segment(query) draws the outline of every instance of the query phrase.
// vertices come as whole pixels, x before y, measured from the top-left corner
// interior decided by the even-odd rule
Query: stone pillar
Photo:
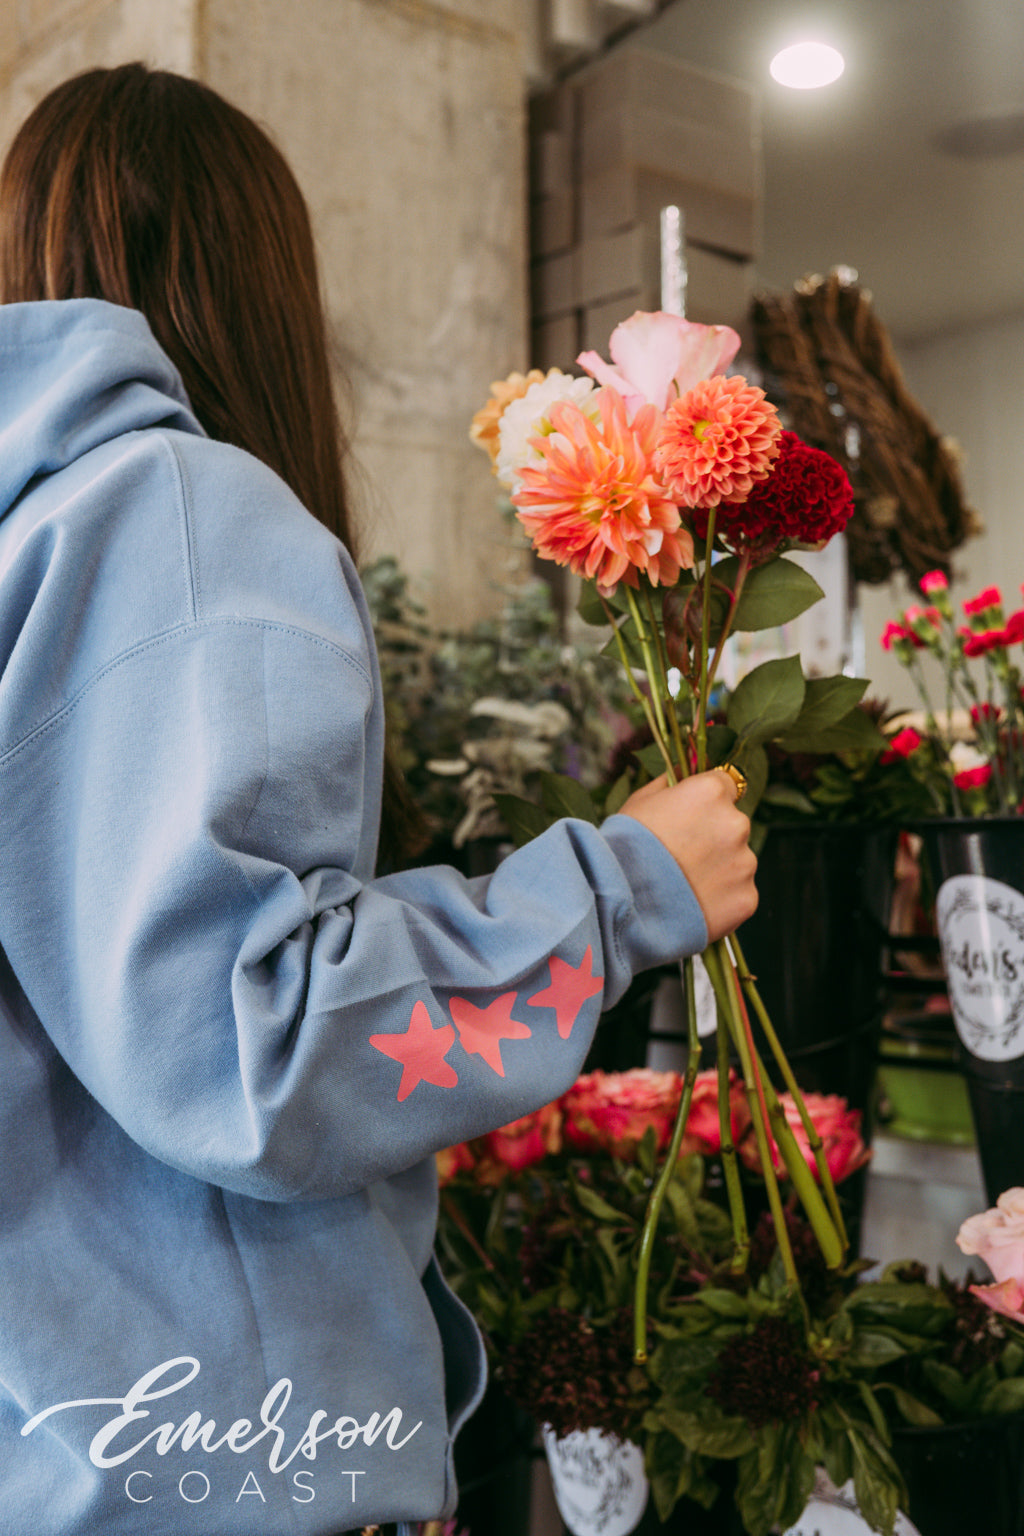
[[[20,7],[3,6],[0,40],[0,145],[50,86],[79,69],[135,59],[197,75],[259,120],[283,148],[308,198],[321,247],[325,286],[339,371],[351,380],[358,476],[355,485],[364,556],[397,554],[436,617],[458,625],[494,608],[493,581],[508,561],[508,538],[496,510],[495,487],[484,456],[467,441],[469,421],[492,379],[526,363],[525,88],[516,0],[93,0],[24,0]]]

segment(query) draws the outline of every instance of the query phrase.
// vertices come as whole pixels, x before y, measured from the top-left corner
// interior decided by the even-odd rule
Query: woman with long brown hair
[[[17,134],[0,177],[0,539],[0,1054],[0,1490],[5,1528],[40,1536],[116,1533],[326,1533],[445,1515],[455,1507],[451,1441],[482,1390],[480,1339],[433,1264],[435,1150],[513,1119],[560,1093],[577,1075],[601,1013],[639,970],[696,950],[753,910],[753,856],[725,774],[644,789],[600,829],[564,821],[478,882],[439,867],[377,874],[381,823],[400,846],[409,813],[393,776],[385,782],[382,702],[370,626],[357,580],[312,235],[304,202],[281,155],[256,124],[197,82],[131,65],[84,74],[51,92]]]

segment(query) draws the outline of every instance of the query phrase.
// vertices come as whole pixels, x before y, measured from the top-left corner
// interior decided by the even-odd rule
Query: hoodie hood
[[[143,315],[96,299],[0,305],[0,516],[4,515],[33,479],[60,470],[93,449],[129,431],[162,425],[204,436],[191,409],[179,374],[159,347]]]

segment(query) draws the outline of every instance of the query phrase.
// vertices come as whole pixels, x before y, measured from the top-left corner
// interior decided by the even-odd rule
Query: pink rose
[[[625,399],[630,420],[643,403],[653,404],[660,412],[665,410],[670,400],[704,380],[723,371],[738,351],[742,339],[730,326],[697,324],[671,314],[639,311],[613,329],[608,346],[614,366],[609,365],[593,350],[580,354],[576,361],[603,386],[612,387]]]
[[[999,1196],[995,1207],[968,1218],[961,1226],[955,1241],[963,1253],[981,1258],[997,1281],[1017,1280],[1024,1283],[1024,1189],[1017,1187],[1005,1191]]]
[[[557,1103],[551,1103],[488,1134],[482,1139],[487,1156],[513,1173],[517,1173],[561,1149],[561,1114]]]
[[[718,1076],[716,1068],[698,1074],[695,1083],[681,1153],[716,1154],[721,1151],[721,1132],[718,1108]],[[730,1068],[729,1081],[730,1121],[733,1145],[737,1147],[750,1122],[750,1114],[742,1084],[734,1070]]]
[[[995,1311],[1024,1324],[1024,1288],[1017,1279],[1011,1278],[992,1285],[973,1285],[969,1287],[971,1293]]]
[[[826,1163],[833,1182],[838,1183],[859,1169],[869,1160],[870,1154],[861,1135],[861,1111],[848,1108],[847,1100],[841,1096],[804,1093],[803,1097],[806,1110],[822,1141]],[[790,1094],[784,1093],[779,1096],[789,1125],[807,1164],[816,1175],[816,1163],[796,1105]],[[755,1138],[751,1130],[744,1138],[740,1148],[740,1154],[745,1164],[755,1171],[760,1171],[760,1161]],[[785,1165],[773,1142],[773,1165],[777,1174],[785,1174]]]
[[[634,1156],[636,1146],[649,1126],[655,1127],[658,1148],[663,1148],[670,1139],[681,1090],[681,1076],[675,1072],[658,1072],[641,1068],[613,1074],[597,1071],[581,1076],[560,1100],[566,1142],[581,1150],[603,1150],[622,1157]]]
[[[439,1182],[442,1187],[460,1172],[472,1169],[475,1163],[473,1152],[467,1143],[461,1143],[455,1146],[439,1151],[436,1155]]]

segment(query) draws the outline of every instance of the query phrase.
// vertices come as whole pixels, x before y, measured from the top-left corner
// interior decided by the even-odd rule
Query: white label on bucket
[[[874,1536],[874,1528],[864,1520],[854,1497],[852,1480],[837,1490],[823,1473],[819,1472],[815,1493],[799,1520],[785,1532],[785,1536]],[[893,1536],[920,1536],[918,1530],[902,1512],[897,1512]]]
[[[937,919],[954,1020],[963,1043],[976,1058],[993,1061],[1005,1061],[1024,1056],[1024,895],[1001,882],[981,875],[956,875],[942,883],[936,903]]]
[[[632,1442],[619,1440],[596,1429],[575,1432],[560,1438],[545,1424],[543,1434],[556,1502],[564,1523],[575,1536],[628,1536],[639,1524],[645,1509],[649,1492],[642,1451]]]

